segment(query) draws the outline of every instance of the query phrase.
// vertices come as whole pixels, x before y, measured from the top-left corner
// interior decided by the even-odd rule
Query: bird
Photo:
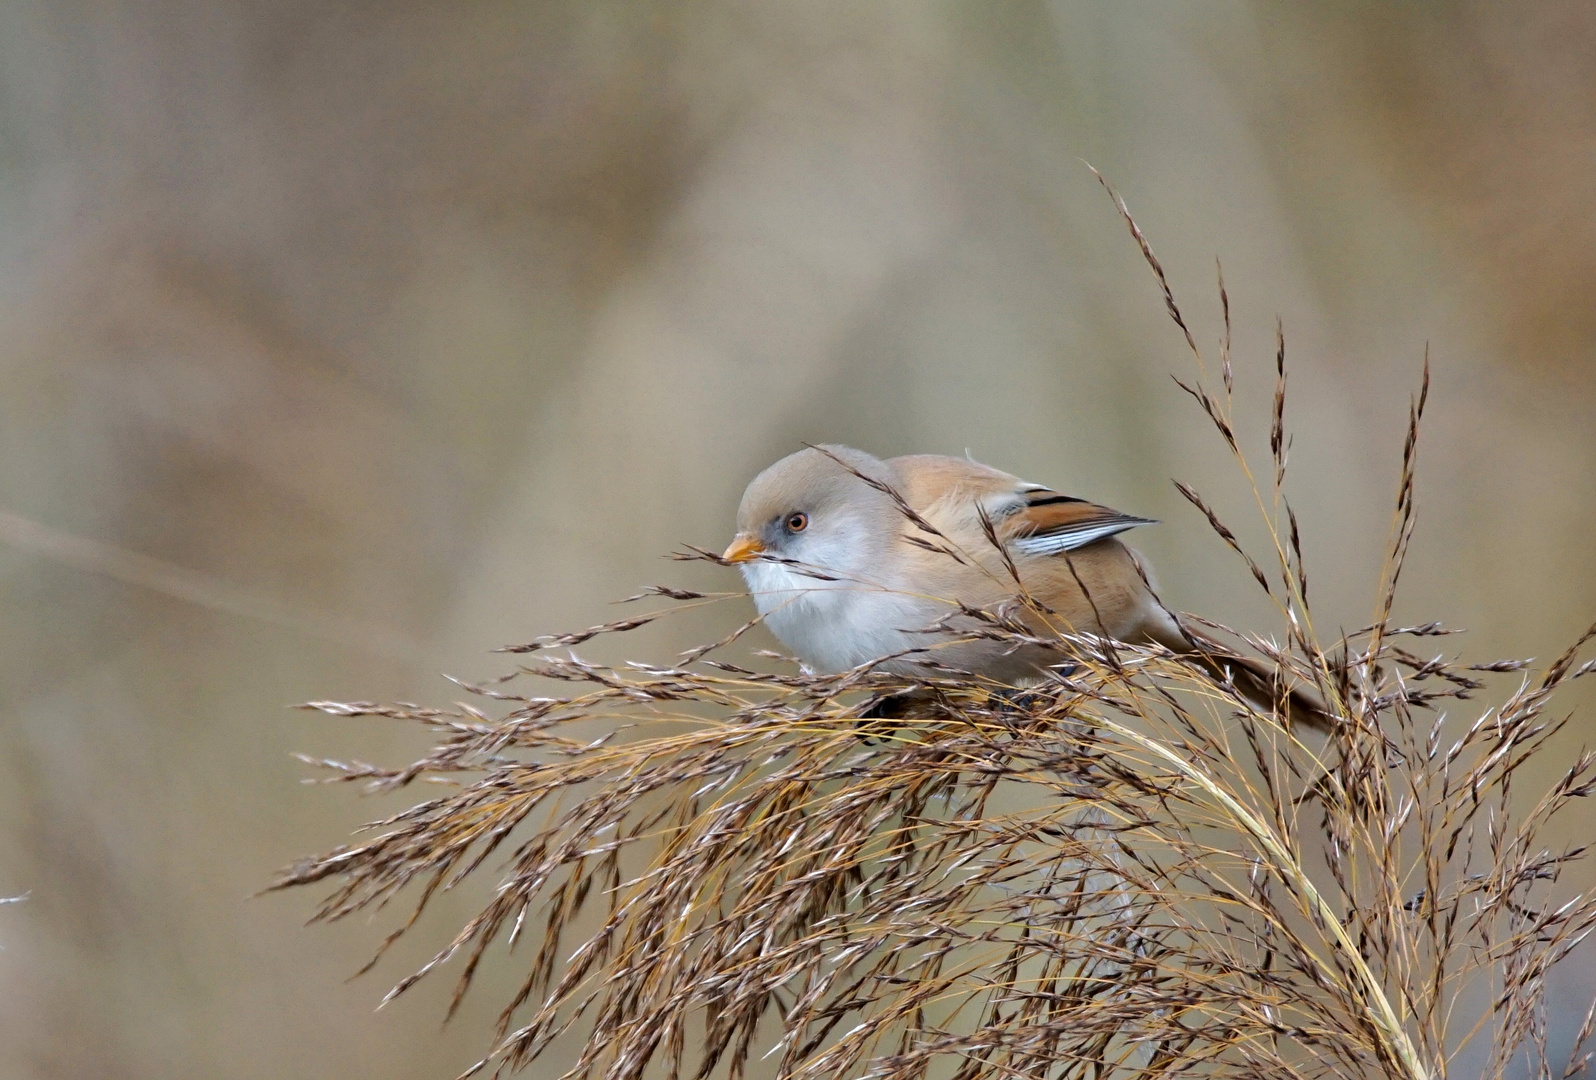
[[[947,668],[1009,686],[1039,682],[1069,663],[1066,652],[1045,640],[1085,634],[1131,644],[1161,646],[1196,663],[1268,712],[1280,705],[1284,722],[1327,733],[1336,727],[1336,718],[1307,683],[1254,656],[1239,655],[1197,631],[1164,605],[1146,559],[1118,538],[1132,528],[1156,523],[1030,482],[970,459],[928,453],[882,459],[848,446],[809,445],[766,468],[748,484],[737,511],[736,534],[720,559],[739,568],[766,627],[813,673],[837,673],[864,666],[914,680]],[[1006,612],[1029,630],[1033,643],[970,635],[981,617],[971,612]]]

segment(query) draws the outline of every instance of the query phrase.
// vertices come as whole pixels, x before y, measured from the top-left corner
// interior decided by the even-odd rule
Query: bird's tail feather
[[[1197,662],[1222,681],[1228,682],[1251,702],[1268,712],[1279,710],[1288,727],[1300,727],[1327,734],[1336,730],[1342,722],[1313,687],[1257,657],[1241,655],[1179,621],[1174,626],[1150,635],[1162,645]]]

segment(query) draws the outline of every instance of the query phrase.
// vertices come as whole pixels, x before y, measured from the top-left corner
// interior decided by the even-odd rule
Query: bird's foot
[[[859,736],[865,743],[872,744],[878,739],[885,740],[892,737],[908,720],[934,715],[940,708],[939,696],[932,691],[917,688],[884,694],[870,701],[861,711],[858,718]]]

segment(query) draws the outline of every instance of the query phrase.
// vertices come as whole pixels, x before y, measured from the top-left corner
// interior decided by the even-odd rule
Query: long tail
[[[1258,657],[1240,655],[1220,643],[1193,630],[1182,622],[1169,620],[1149,629],[1149,637],[1175,652],[1192,658],[1222,681],[1227,681],[1261,709],[1272,713],[1281,707],[1288,727],[1302,726],[1327,735],[1340,727],[1342,721],[1327,705],[1312,686],[1279,671],[1272,665]]]

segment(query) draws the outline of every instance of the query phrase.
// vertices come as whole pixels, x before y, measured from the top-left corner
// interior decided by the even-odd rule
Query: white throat
[[[760,560],[743,564],[741,568],[751,594],[768,627],[811,670],[822,673],[841,671],[893,653],[925,646],[927,637],[909,632],[927,624],[932,617],[918,598],[890,588],[890,583],[872,580],[868,575],[815,567],[816,571],[837,580],[824,580],[776,562]]]

